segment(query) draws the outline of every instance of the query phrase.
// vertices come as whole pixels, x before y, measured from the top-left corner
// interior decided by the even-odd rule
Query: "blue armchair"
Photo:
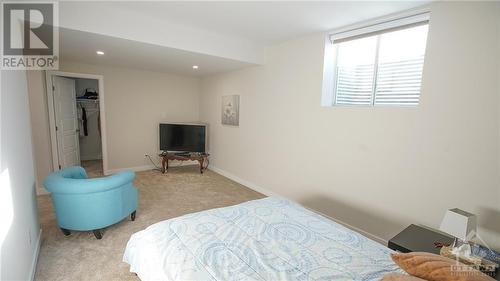
[[[132,221],[135,220],[135,216],[137,207],[137,189],[133,186],[134,172],[130,171],[120,172],[106,177],[89,179],[85,171],[82,167],[71,167],[52,173],[45,178],[44,183],[45,188],[51,192],[51,196],[56,215],[57,222],[62,231],[66,235],[70,235],[70,230],[83,231],[88,231],[92,230],[97,239],[102,239],[101,229],[118,222],[122,220],[130,214]]]

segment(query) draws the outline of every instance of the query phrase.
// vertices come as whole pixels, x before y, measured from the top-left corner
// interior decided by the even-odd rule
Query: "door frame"
[[[56,131],[54,102],[53,83],[52,77],[57,76],[75,78],[93,79],[98,80],[100,125],[101,131],[101,146],[103,169],[103,173],[107,175],[108,165],[107,142],[106,133],[104,87],[104,77],[101,75],[78,73],[59,71],[46,71],[46,88],[49,122],[50,136],[52,152],[53,171],[57,171],[60,170],[58,152]]]

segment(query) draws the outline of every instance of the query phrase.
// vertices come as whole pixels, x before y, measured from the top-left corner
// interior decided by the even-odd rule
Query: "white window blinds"
[[[421,15],[412,18],[418,22],[410,22],[405,18],[401,27],[391,20],[389,25],[385,23],[378,27],[383,29],[377,30],[377,25],[370,26],[367,34],[359,34],[359,30],[353,30],[339,34],[332,35],[333,43],[336,48],[336,61],[334,85],[334,103],[338,105],[418,105],[419,101],[427,33],[428,21]]]
[[[377,43],[377,37],[369,37],[345,42],[338,44],[337,63],[336,96],[336,104],[371,105],[373,102],[373,93],[375,66]]]

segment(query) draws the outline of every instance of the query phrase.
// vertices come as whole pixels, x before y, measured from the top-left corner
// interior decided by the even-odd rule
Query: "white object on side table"
[[[470,257],[471,253],[471,248],[468,242],[475,236],[476,232],[477,224],[476,215],[462,210],[457,208],[447,210],[443,219],[440,226],[440,230],[445,232],[455,237],[454,242],[452,246],[452,253],[457,256],[464,257]],[[464,242],[461,246],[457,247],[458,238],[459,239]]]

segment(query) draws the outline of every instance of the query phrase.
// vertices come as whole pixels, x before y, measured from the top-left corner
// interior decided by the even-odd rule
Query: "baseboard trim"
[[[39,254],[41,245],[42,228],[40,230],[37,238],[35,251],[32,260],[31,269],[30,273],[29,280],[33,281],[35,277],[37,264]]]
[[[245,186],[253,190],[263,194],[269,197],[273,196],[282,197],[286,198],[286,197],[269,190],[251,182],[240,178],[226,171],[212,165],[208,167],[208,169],[213,171],[240,184]]]
[[[270,190],[262,187],[256,184],[249,181],[243,179],[215,166],[211,165],[208,169],[214,171],[214,172],[232,180],[253,190],[263,194],[267,196],[273,196],[282,197],[294,202],[299,203],[294,200]],[[368,238],[385,246],[387,246],[388,241],[376,235],[372,234],[357,227],[351,225],[345,222],[322,213],[316,210],[306,207],[308,209],[316,213],[334,221],[350,229],[359,233]]]
[[[50,194],[42,185],[36,184],[36,195],[38,196],[43,195]]]
[[[386,240],[378,236],[363,230],[359,228],[340,220],[310,208],[307,208],[310,210],[323,216],[340,224],[363,235],[364,236],[374,241],[387,247],[388,243],[388,240]]]
[[[124,168],[110,169],[107,170],[103,172],[105,174],[103,175],[108,175],[119,172],[129,170],[131,170],[135,172],[138,172],[150,170],[157,169],[157,167],[153,165],[143,165],[145,166],[140,166]],[[175,161],[173,162],[169,162],[169,167],[177,167],[184,166],[199,165],[198,162],[194,162],[194,160],[192,163],[187,161]]]

